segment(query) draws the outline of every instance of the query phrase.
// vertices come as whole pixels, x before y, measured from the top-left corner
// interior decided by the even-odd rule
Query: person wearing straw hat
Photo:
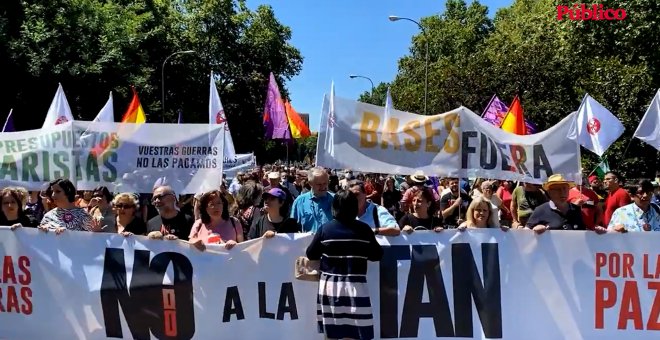
[[[576,185],[571,181],[566,180],[561,174],[554,174],[549,177],[543,186],[550,200],[542,204],[535,209],[527,222],[526,227],[532,230],[538,234],[541,234],[547,230],[586,230],[580,207],[568,202],[569,190]],[[605,228],[598,226],[593,230],[600,234],[608,232]]]
[[[430,182],[429,177],[424,174],[423,171],[417,171],[412,175],[407,178],[407,181],[411,183],[411,187],[405,191],[400,202],[401,204],[401,211],[405,213],[409,211],[414,197],[418,191],[425,189],[428,182]],[[434,190],[430,190],[433,194],[434,200],[436,202],[440,200],[438,193]]]

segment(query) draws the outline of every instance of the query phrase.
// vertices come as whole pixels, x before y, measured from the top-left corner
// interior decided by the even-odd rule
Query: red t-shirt
[[[568,197],[568,202],[573,203],[578,199],[582,199],[585,203],[581,207],[582,217],[584,222],[587,229],[593,230],[599,221],[596,220],[596,213],[597,211],[596,206],[599,201],[599,197],[593,190],[583,187],[581,192],[579,188],[575,187],[570,189]]]
[[[619,188],[613,193],[609,194],[605,201],[605,208],[603,220],[603,225],[606,226],[608,225],[613,214],[615,210],[621,207],[631,203],[631,199],[627,191],[623,188]]]

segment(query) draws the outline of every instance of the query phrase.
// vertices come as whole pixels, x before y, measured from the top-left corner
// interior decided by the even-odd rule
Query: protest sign
[[[256,159],[253,153],[247,154],[237,154],[235,158],[230,160],[226,158],[223,164],[223,171],[227,178],[234,178],[239,171],[243,171],[244,172],[248,171],[256,166]]]
[[[295,281],[293,270],[296,258],[303,254],[312,237],[308,234],[278,234],[272,239],[258,239],[239,244],[230,251],[213,244],[204,253],[181,241],[149,240],[145,237],[67,231],[59,236],[26,228],[15,231],[0,226],[0,259],[3,270],[0,279],[0,330],[2,338],[15,339],[210,339],[226,333],[237,339],[324,339],[316,331],[316,299],[318,282]],[[588,339],[601,338],[656,339],[660,330],[660,260],[657,248],[660,234],[640,233],[598,235],[592,232],[551,231],[539,236],[530,231],[487,230],[421,232],[399,237],[378,237],[385,253],[382,261],[369,265],[368,284],[374,315],[376,337],[398,339],[462,338],[499,339]]]
[[[425,116],[394,110],[385,115],[384,108],[351,100],[335,97],[332,104],[327,96],[323,106],[321,130],[317,150],[317,164],[325,167],[370,172],[408,175],[420,170],[429,175],[464,177],[481,177],[537,183],[541,183],[554,173],[562,173],[567,179],[581,182],[579,144],[566,138],[576,115],[571,114],[548,130],[532,135],[523,136],[511,134],[493,126],[465,107],[459,108],[443,114]]]
[[[132,124],[88,122],[75,121],[43,129],[0,134],[0,187],[11,186],[21,186],[31,190],[39,190],[44,183],[61,177],[70,179],[81,190],[89,190],[102,185],[115,192],[151,192],[156,184],[170,184],[177,193],[194,193],[220,187],[222,170],[223,128],[206,124],[186,124],[185,130],[176,124]],[[212,135],[212,144],[208,143]]]

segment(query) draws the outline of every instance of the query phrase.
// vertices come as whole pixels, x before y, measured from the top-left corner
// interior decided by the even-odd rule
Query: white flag
[[[209,124],[224,124],[225,129],[224,136],[224,147],[223,154],[224,158],[233,161],[236,157],[234,145],[224,110],[217,90],[213,74],[211,72],[210,81],[209,113]]]
[[[645,114],[641,120],[633,136],[652,146],[660,151],[660,90],[658,90]]]
[[[85,132],[81,135],[80,140],[87,138],[90,136],[89,130],[97,123],[114,123],[114,118],[113,101],[112,92],[110,92],[108,100],[97,115],[88,126]]]
[[[70,108],[61,84],[59,84],[57,91],[49,109],[42,128],[45,128],[68,122],[73,121],[74,119]]]
[[[393,105],[392,96],[391,98],[390,88],[388,87],[386,96],[385,109],[384,108],[385,116],[385,121],[387,122],[391,113],[391,109],[392,111],[394,109]]]
[[[94,119],[93,122],[112,123],[114,122],[113,99],[112,94],[112,92],[110,92],[108,100],[104,106]]]
[[[586,94],[578,111],[576,121],[570,134],[569,138],[577,140],[579,144],[601,157],[612,143],[618,139],[624,131],[624,127],[618,119],[608,110],[590,96]]]

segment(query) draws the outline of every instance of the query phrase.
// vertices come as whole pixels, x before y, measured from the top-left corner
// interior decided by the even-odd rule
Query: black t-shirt
[[[6,219],[4,215],[0,211],[0,226],[11,226],[15,224],[20,224],[24,227],[36,227],[39,223],[41,221],[37,221],[29,218],[27,215],[23,214],[19,215],[18,219],[14,220],[10,220]]]
[[[125,226],[124,231],[132,233],[136,235],[146,235],[147,233],[147,227],[143,220],[136,216],[129,224]]]
[[[465,221],[466,212],[471,200],[470,196],[462,192],[461,191],[460,197],[462,198],[462,202],[460,206],[454,209],[451,215],[444,218],[444,224],[449,228],[455,228],[458,226],[459,212],[460,210],[460,218]],[[453,205],[458,198],[459,197],[455,197],[451,192],[442,196],[440,200],[440,206],[441,212]]]
[[[399,226],[402,230],[406,226],[411,226],[413,229],[418,227],[422,227],[428,230],[432,230],[436,227],[441,226],[441,220],[437,217],[433,216],[429,218],[423,219],[415,217],[413,214],[408,213],[402,217],[399,222]]]
[[[552,202],[546,202],[535,209],[526,224],[527,228],[533,228],[538,225],[548,225],[550,230],[585,230],[586,228],[582,218],[581,208],[579,206],[569,203],[569,209],[566,214],[564,214],[556,208],[554,204],[551,205]]]
[[[301,231],[301,226],[295,219],[291,218],[284,218],[281,222],[275,223],[268,220],[268,216],[265,214],[256,219],[255,219],[252,225],[248,234],[248,239],[253,239],[258,238],[263,236],[265,232],[271,230],[277,233],[296,233]]]
[[[183,240],[188,240],[194,221],[192,217],[179,211],[175,217],[170,219],[164,219],[159,215],[151,219],[147,223],[147,233],[154,231],[159,231],[163,232],[163,235],[172,234]],[[162,226],[164,230],[160,230]]]
[[[397,190],[389,191],[390,190],[385,190],[382,195],[383,202],[383,206],[390,211],[397,207],[400,200],[401,200],[402,196],[401,192]]]

